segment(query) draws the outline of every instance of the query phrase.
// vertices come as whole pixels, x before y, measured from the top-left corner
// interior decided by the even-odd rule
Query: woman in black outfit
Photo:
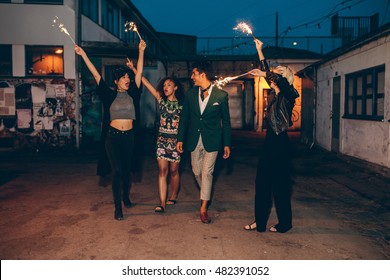
[[[122,200],[126,208],[133,206],[129,197],[130,184],[131,184],[130,176],[132,159],[134,148],[134,122],[136,118],[136,109],[133,100],[137,98],[136,94],[140,91],[133,90],[129,90],[130,86],[129,69],[125,68],[121,68],[114,70],[113,76],[116,89],[112,90],[103,79],[82,48],[75,44],[75,52],[82,57],[88,68],[92,74],[97,84],[97,91],[103,103],[104,114],[103,119],[109,120],[103,126],[102,130],[107,131],[105,146],[107,154],[113,173],[112,189],[115,207],[114,218],[117,220],[123,220]],[[138,72],[134,79],[138,89],[140,87],[143,69],[144,53],[146,45],[142,39],[139,45],[139,54],[137,66]],[[127,66],[131,63],[128,59]]]
[[[246,230],[256,230],[260,232],[266,231],[268,221],[274,200],[278,220],[278,224],[271,227],[268,231],[284,233],[292,228],[291,191],[292,193],[292,147],[287,132],[288,127],[292,125],[291,119],[291,115],[295,100],[299,96],[292,85],[294,78],[292,71],[287,66],[278,66],[271,72],[262,52],[262,41],[255,39],[256,46],[260,60],[260,69],[255,69],[250,72],[255,76],[264,77],[275,94],[274,98],[270,103],[267,109],[266,122],[267,128],[263,151],[260,156],[256,175],[255,188],[255,221],[243,227]]]

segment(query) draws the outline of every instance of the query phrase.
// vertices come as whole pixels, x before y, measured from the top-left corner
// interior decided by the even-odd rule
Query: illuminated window
[[[10,45],[0,45],[0,76],[12,76],[12,46]]]
[[[383,65],[376,67],[367,69],[346,75],[345,86],[345,112],[344,117],[356,119],[377,120],[383,120],[384,116],[384,100],[385,96],[384,89],[385,66]]]
[[[63,68],[64,70],[63,61],[63,46],[26,46],[26,76],[63,76]]]

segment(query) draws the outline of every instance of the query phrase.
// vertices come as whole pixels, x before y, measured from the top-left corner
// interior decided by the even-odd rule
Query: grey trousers
[[[213,173],[218,153],[218,151],[208,152],[204,148],[201,136],[200,135],[198,143],[195,149],[191,154],[191,160],[192,170],[194,174],[196,180],[200,188],[200,200],[210,200],[213,180]]]

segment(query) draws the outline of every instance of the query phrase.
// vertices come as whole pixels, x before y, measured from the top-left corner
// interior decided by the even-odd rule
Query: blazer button
[[[202,118],[199,119],[202,120]]]

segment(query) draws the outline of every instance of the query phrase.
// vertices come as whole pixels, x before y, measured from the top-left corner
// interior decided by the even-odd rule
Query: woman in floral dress
[[[179,175],[180,155],[176,149],[178,127],[182,108],[182,102],[184,98],[184,93],[182,85],[176,78],[168,77],[161,80],[155,89],[145,77],[142,77],[142,82],[159,103],[160,117],[160,121],[157,139],[156,155],[157,159],[159,172],[158,179],[158,186],[160,201],[160,205],[156,206],[154,211],[158,213],[164,213],[165,211],[166,205],[174,205],[177,199],[180,186],[180,173]],[[170,174],[170,182],[172,190],[171,197],[167,201],[168,185],[168,174]],[[130,66],[131,69],[136,72],[135,68]]]

